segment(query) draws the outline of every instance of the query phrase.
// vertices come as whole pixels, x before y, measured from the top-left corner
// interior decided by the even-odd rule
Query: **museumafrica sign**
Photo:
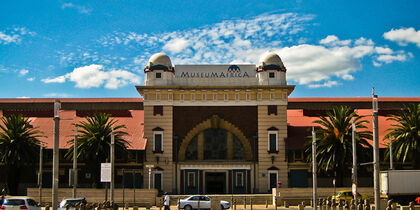
[[[211,79],[220,78],[255,78],[256,68],[255,64],[236,65],[223,64],[219,65],[175,65],[175,78],[213,78]]]

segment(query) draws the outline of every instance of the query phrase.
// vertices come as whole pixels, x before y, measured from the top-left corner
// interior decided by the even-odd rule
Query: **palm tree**
[[[111,135],[112,129],[114,133],[115,147],[115,153],[121,156],[128,154],[127,147],[129,144],[123,137],[129,134],[120,130],[125,128],[125,125],[116,125],[117,121],[110,118],[111,114],[101,113],[96,113],[91,116],[85,117],[86,121],[82,121],[74,125],[78,128],[79,134],[77,139],[78,147],[78,152],[77,157],[81,157],[85,161],[88,170],[93,176],[94,181],[93,185],[98,187],[100,184],[100,163],[106,162],[109,157],[110,151]],[[68,143],[73,144],[65,155],[66,158],[71,159],[73,158],[73,153],[74,139],[68,140]]]
[[[37,139],[42,136],[40,131],[30,125],[30,120],[19,113],[18,115],[11,115],[1,118],[0,131],[0,162],[4,164],[5,168],[7,184],[7,190],[11,195],[16,195],[20,176],[21,169],[29,163],[34,163],[38,158],[40,141]]]
[[[315,130],[317,138],[317,149],[316,157],[318,165],[318,170],[319,170],[331,175],[337,175],[337,185],[343,185],[343,177],[346,172],[348,172],[348,164],[352,162],[352,121],[354,120],[357,131],[355,136],[357,143],[357,156],[359,161],[365,161],[369,159],[371,153],[369,151],[371,147],[367,140],[373,139],[372,138],[371,132],[366,130],[365,124],[369,121],[360,119],[363,117],[357,115],[349,106],[339,106],[333,108],[332,112],[327,112],[327,116],[320,116],[319,119],[312,122],[319,125]],[[312,140],[307,142],[307,147],[306,152],[308,161],[312,161],[311,150],[311,144]]]
[[[392,144],[395,152],[393,153],[397,159],[404,163],[407,161],[412,161],[413,167],[416,169],[420,169],[420,155],[418,155],[420,152],[420,104],[410,104],[401,112],[395,115],[391,115],[391,117],[387,119],[395,122],[392,127],[388,129],[389,133],[385,137],[385,139],[394,139]]]

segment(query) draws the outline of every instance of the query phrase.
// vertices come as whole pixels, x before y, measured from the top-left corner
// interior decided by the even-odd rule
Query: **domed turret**
[[[158,70],[162,70],[173,71],[173,69],[171,61],[169,57],[164,53],[157,53],[153,55],[152,55],[149,60],[146,66],[145,71],[145,72],[149,71]]]
[[[153,55],[152,55],[149,60],[144,70],[145,74],[145,86],[162,85],[171,85],[173,81],[174,75],[174,69],[171,62],[170,58],[164,53],[157,53]]]
[[[257,75],[259,82],[260,85],[287,85],[286,78],[286,69],[280,57],[275,53],[269,53],[262,61],[259,65],[257,71]]]

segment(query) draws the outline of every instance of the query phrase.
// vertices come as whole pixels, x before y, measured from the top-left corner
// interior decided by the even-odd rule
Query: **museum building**
[[[142,98],[61,98],[62,108],[60,112],[60,187],[68,187],[67,182],[72,161],[64,159],[64,155],[71,146],[68,142],[74,137],[74,124],[83,121],[85,117],[97,112],[109,113],[118,123],[126,126],[129,158],[116,160],[116,188],[153,188],[176,194],[221,194],[268,193],[281,182],[282,187],[311,187],[310,168],[304,159],[304,145],[308,138],[311,126],[318,126],[312,122],[335,106],[346,105],[351,107],[360,115],[371,115],[372,98],[288,98],[296,86],[287,85],[286,69],[278,55],[273,53],[267,55],[260,64],[184,65],[173,66],[169,57],[161,52],[150,58],[144,70],[144,85],[136,87]],[[53,99],[0,99],[0,117],[12,114],[23,114],[30,118],[32,125],[45,134],[41,139],[46,147],[44,178],[43,187],[50,187],[52,160],[53,136]],[[410,103],[420,103],[420,98],[401,98],[379,97],[379,136],[382,150],[388,146],[384,137],[393,122],[387,120],[389,114],[394,114]],[[92,178],[81,159],[80,164],[79,187],[91,187]],[[36,165],[34,170],[28,170],[22,178],[21,189],[36,186]],[[331,178],[320,175],[318,182],[319,186],[331,186]],[[364,179],[363,174],[359,178],[361,185],[372,186],[369,173]],[[383,162],[382,169],[387,168],[385,158],[380,158]],[[0,185],[4,180],[4,175],[0,174]],[[370,122],[367,126],[371,131],[372,126]],[[348,176],[347,182],[351,183]]]
[[[144,86],[137,86],[137,89],[144,99],[144,136],[149,142],[146,148],[146,156],[145,165],[153,165],[155,170],[154,177],[154,186],[165,191],[178,191],[182,194],[212,194],[237,193],[265,192],[275,186],[279,182],[288,183],[287,164],[285,157],[285,140],[287,136],[287,104],[288,98],[295,86],[287,85],[285,68],[278,54],[270,53],[257,68],[255,64],[245,65],[177,65],[173,67],[170,58],[161,52],[152,56],[146,66]]]

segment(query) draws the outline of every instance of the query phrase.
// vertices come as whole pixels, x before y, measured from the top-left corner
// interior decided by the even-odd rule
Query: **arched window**
[[[235,135],[228,131],[224,129],[216,128],[209,128],[195,135],[191,140],[187,147],[185,155],[185,160],[244,160],[246,159],[245,150],[241,141]]]

